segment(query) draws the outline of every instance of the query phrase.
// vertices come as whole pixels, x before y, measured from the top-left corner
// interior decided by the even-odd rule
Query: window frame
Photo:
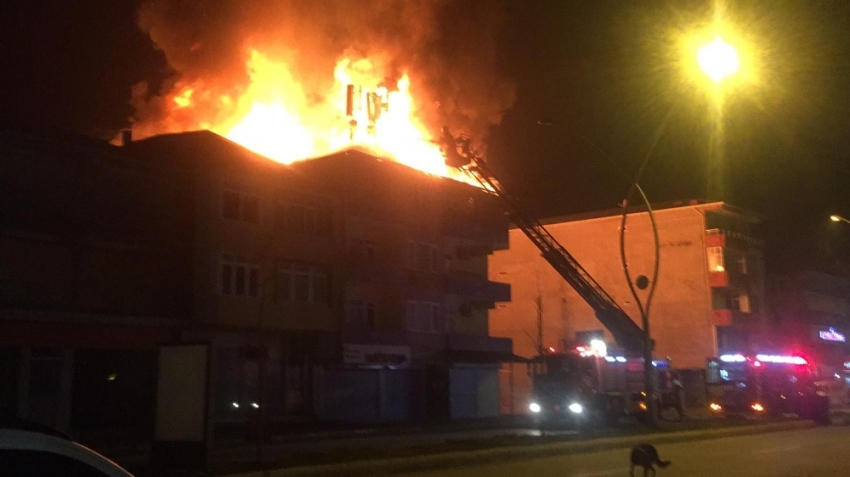
[[[407,331],[424,333],[437,334],[444,332],[445,322],[443,318],[442,307],[442,303],[423,300],[407,300],[405,303],[405,327]]]
[[[707,265],[710,272],[725,272],[726,270],[725,264],[724,247],[716,246],[706,248]]]
[[[410,270],[428,273],[441,273],[441,268],[439,261],[439,246],[434,243],[425,242],[413,240],[409,240],[407,246],[407,251],[406,255],[407,259],[406,267]]]
[[[275,302],[294,302],[316,304],[331,306],[333,299],[331,270],[329,265],[278,259],[275,265]],[[306,294],[305,299],[300,299],[298,294],[299,280],[307,280],[300,282],[306,284]],[[321,293],[317,288],[317,282],[323,282]],[[282,284],[285,280],[288,285],[288,291],[285,291]]]
[[[235,187],[230,187],[226,186],[222,188],[220,199],[220,212],[222,219],[249,223],[256,224],[260,223],[262,210],[260,195],[240,190]],[[232,210],[229,210],[228,204],[236,208]],[[230,203],[231,199],[236,203]]]
[[[227,254],[221,254],[218,279],[219,283],[218,291],[220,295],[247,298],[259,298],[261,293],[260,286],[260,266],[258,260],[250,257]],[[226,270],[229,270],[227,279],[225,276]]]

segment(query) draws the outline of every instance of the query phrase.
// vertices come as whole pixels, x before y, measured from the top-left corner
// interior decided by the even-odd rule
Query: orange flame
[[[335,67],[333,87],[317,102],[295,78],[285,62],[276,61],[253,49],[247,62],[250,84],[242,91],[227,91],[197,82],[190,84],[178,84],[172,99],[173,105],[163,132],[173,132],[191,129],[208,129],[260,154],[285,164],[329,154],[350,146],[364,147],[377,156],[386,157],[429,174],[451,178],[476,185],[476,181],[463,171],[446,166],[439,147],[426,127],[416,116],[417,110],[407,73],[403,74],[397,84],[387,87],[381,84],[384,74],[367,59],[342,58]],[[352,116],[346,116],[347,88],[350,83],[356,85],[355,106]],[[369,95],[379,103],[388,105],[372,116],[373,122],[370,128]]]

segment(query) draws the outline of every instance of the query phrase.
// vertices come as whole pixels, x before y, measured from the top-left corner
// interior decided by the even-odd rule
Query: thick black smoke
[[[411,91],[419,104],[418,116],[435,132],[442,124],[482,139],[489,125],[499,122],[502,114],[514,102],[514,89],[507,80],[496,75],[496,39],[502,12],[501,0],[219,0],[209,1],[149,0],[138,11],[138,25],[164,53],[174,74],[158,92],[141,83],[134,88],[135,125],[151,134],[169,113],[167,99],[174,85],[202,81],[207,84],[224,85],[235,95],[249,83],[246,61],[252,48],[287,63],[293,74],[311,94],[322,95],[332,83],[334,66],[345,54],[369,58],[383,64],[391,83],[404,71],[410,72]]]

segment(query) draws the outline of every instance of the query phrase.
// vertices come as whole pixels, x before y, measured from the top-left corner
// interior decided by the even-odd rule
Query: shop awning
[[[447,361],[451,363],[472,363],[476,364],[493,363],[524,363],[529,361],[528,359],[506,351],[469,350],[447,350],[446,355]]]

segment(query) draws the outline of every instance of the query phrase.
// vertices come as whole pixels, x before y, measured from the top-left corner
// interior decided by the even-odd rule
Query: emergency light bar
[[[798,356],[791,356],[771,355],[759,354],[755,356],[756,361],[771,363],[787,364],[804,365],[809,364],[805,358]],[[726,355],[722,355],[718,358],[724,362],[737,363],[746,362],[748,358],[740,354],[728,354]]]
[[[768,355],[764,355],[760,354],[756,356],[756,360],[757,359],[764,362],[776,363],[789,364],[804,365],[808,363],[806,359],[799,356],[788,356]]]

